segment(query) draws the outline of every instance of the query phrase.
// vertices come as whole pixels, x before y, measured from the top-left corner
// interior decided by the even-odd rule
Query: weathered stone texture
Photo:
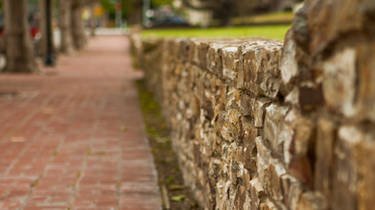
[[[370,0],[311,0],[305,2],[305,8],[298,12],[293,26],[287,35],[283,46],[281,42],[259,39],[153,39],[141,40],[134,35],[132,49],[145,73],[148,86],[155,91],[171,129],[173,147],[177,153],[186,184],[192,188],[196,198],[207,209],[330,209],[334,210],[357,209],[372,209],[375,204],[375,70],[374,2]]]
[[[272,98],[276,97],[280,89],[280,78],[279,63],[281,51],[282,46],[280,42],[260,40],[255,40],[245,44],[241,46],[241,70],[238,75],[237,86],[238,88],[246,90],[255,95],[263,95]]]

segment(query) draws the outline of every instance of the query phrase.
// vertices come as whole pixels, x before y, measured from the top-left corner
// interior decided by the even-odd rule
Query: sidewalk
[[[57,75],[0,75],[0,209],[23,209],[27,210],[42,209],[93,209],[156,210],[161,208],[156,175],[151,154],[143,131],[144,127],[138,104],[137,94],[133,82],[141,73],[132,71],[128,49],[128,40],[121,36],[94,37],[86,50],[74,56],[58,58]]]

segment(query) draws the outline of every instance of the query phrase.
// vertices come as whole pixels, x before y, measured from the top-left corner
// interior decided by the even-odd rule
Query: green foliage
[[[150,37],[216,37],[221,38],[232,37],[236,38],[257,37],[273,39],[282,40],[284,39],[286,33],[290,27],[289,25],[278,25],[274,26],[259,26],[237,27],[214,28],[202,29],[195,28],[193,29],[160,29],[144,30],[141,35],[145,38]]]
[[[100,0],[100,2],[104,10],[108,15],[109,13],[109,17],[114,19],[115,18],[116,8],[117,7],[115,7],[117,3],[121,3],[122,5],[122,11],[123,17],[126,17],[133,9],[132,5],[130,4],[135,0]]]
[[[109,0],[102,0],[100,1],[103,8],[106,12],[110,14],[114,14],[115,12],[115,5],[113,1]]]
[[[109,14],[111,18],[115,17],[116,10],[115,6],[117,2],[122,4],[122,11],[123,17],[128,17],[126,16],[131,15],[135,12],[140,11],[142,4],[141,5],[142,0],[100,0],[102,6],[105,11],[105,12]],[[153,8],[158,7],[165,5],[171,5],[173,2],[173,0],[151,0],[151,4]]]
[[[151,3],[153,7],[159,7],[165,5],[172,5],[173,1],[174,0],[151,0]]]
[[[114,3],[113,1],[109,0],[102,0],[100,1],[102,6],[105,11],[113,11],[115,10]]]

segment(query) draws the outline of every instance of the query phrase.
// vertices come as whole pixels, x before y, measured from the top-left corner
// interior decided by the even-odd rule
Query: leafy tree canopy
[[[142,6],[141,2],[143,1],[141,0],[100,0],[102,6],[105,11],[111,15],[114,15],[116,11],[116,7],[114,6],[118,3],[122,3],[122,11],[124,16],[126,16],[136,11]],[[171,5],[173,2],[173,0],[150,0],[152,8],[153,7],[159,7],[165,5]]]
[[[100,0],[102,6],[105,11],[111,15],[109,16],[114,16],[114,15],[116,12],[116,4],[121,3],[122,5],[122,12],[124,16],[128,16],[126,15],[130,13],[134,10],[133,3],[138,0]]]

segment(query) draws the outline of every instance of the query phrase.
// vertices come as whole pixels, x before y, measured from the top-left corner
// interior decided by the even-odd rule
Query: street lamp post
[[[45,65],[48,66],[55,66],[55,57],[53,43],[52,35],[53,37],[52,26],[52,7],[51,1],[53,0],[45,0],[45,4],[46,24],[46,46]]]

